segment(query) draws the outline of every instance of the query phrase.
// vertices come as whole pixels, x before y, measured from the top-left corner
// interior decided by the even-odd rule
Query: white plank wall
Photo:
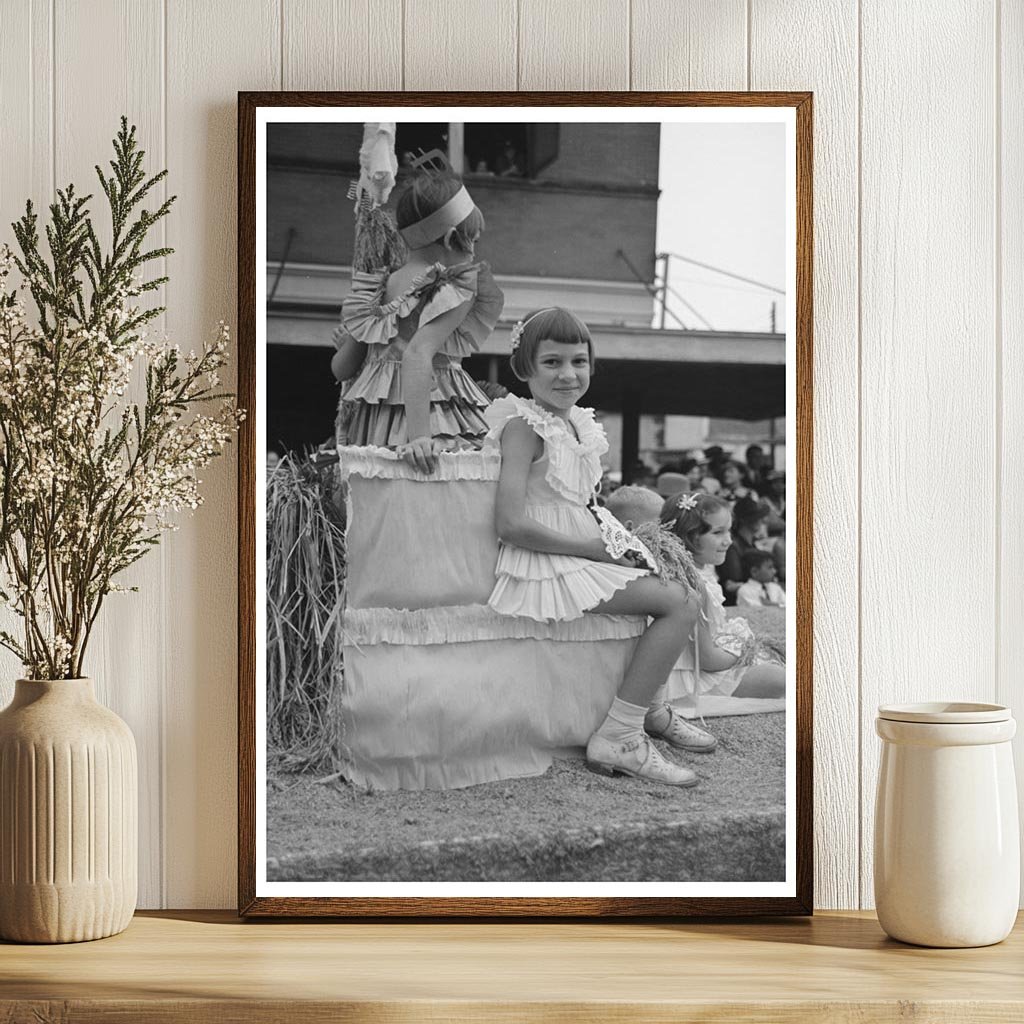
[[[996,700],[1021,705],[1024,686],[1024,588],[1020,583],[1024,562],[1024,407],[1024,186],[1024,58],[1024,2],[1004,2],[998,10],[996,101],[994,116],[996,125],[994,190],[997,204],[995,214],[997,401],[1001,409],[995,425],[999,446],[1000,489],[996,496],[1000,530],[997,564],[1000,584],[998,669]],[[1024,739],[1018,739],[1014,748],[1019,791],[1024,790]]]
[[[402,0],[282,0],[282,84],[286,90],[396,90],[403,88],[402,48],[395,43],[402,38]]]
[[[628,0],[519,0],[519,90],[621,90],[630,88],[630,16]]]
[[[94,193],[90,205],[104,241],[109,241],[107,205],[93,167],[98,163],[108,172],[113,140],[123,112],[137,128],[154,170],[165,166],[161,67],[163,60],[163,14],[160,0],[119,0],[98,6],[83,0],[62,0],[54,5],[54,49],[55,175],[58,186],[75,181],[80,192]],[[97,698],[117,708],[134,731],[139,755],[140,833],[148,838],[140,849],[140,901],[157,902],[162,898],[162,799],[164,738],[163,710],[165,681],[162,645],[159,640],[164,630],[165,590],[160,553],[148,564],[136,564],[127,574],[122,586],[139,586],[139,593],[109,597],[90,641],[94,648],[93,664],[102,663],[104,671],[95,673]],[[130,397],[144,402],[144,381],[136,380]],[[160,331],[167,325],[157,322],[152,329]],[[106,54],[102,62],[94,58],[98,52]]]
[[[45,211],[53,193],[53,18],[49,0],[23,0],[17,5],[3,8],[3,30],[0,34],[0,226],[0,244],[14,245],[14,236],[8,225],[24,213],[26,199],[31,199],[37,210]],[[13,681],[21,674],[19,661],[8,650],[0,648],[0,705],[6,705],[13,694]],[[19,621],[5,609],[0,609],[0,621],[9,632]]]
[[[995,692],[997,485],[997,430],[994,259],[995,5],[951,3],[922,6],[886,0],[863,5],[861,28],[862,93],[860,319],[861,496],[859,530],[861,541],[861,900],[866,904],[872,897],[871,851],[878,752],[872,724],[877,704],[937,692],[969,700],[991,700]]]
[[[858,792],[860,757],[858,663],[858,469],[858,304],[857,161],[858,151],[857,12],[854,6],[824,0],[796,5],[756,0],[751,11],[751,88],[810,89],[815,92],[814,215],[816,227],[814,318],[816,340],[814,542],[820,568],[815,575],[815,686],[822,699],[815,702],[815,874],[819,897],[827,891],[830,906],[858,906],[860,866],[860,808],[851,795]],[[791,45],[802,34],[835,41],[833,48]]]
[[[515,90],[517,75],[517,4],[512,0],[462,0],[457,5],[445,0],[415,0],[405,5],[404,56],[404,88],[410,90]]]
[[[815,102],[816,593],[816,903],[821,907],[871,906],[872,807],[878,755],[872,720],[877,703],[949,695],[1024,704],[1024,271],[1024,10],[1021,0],[935,0],[927,6],[884,0],[438,0],[0,0],[0,226],[18,217],[27,196],[45,204],[55,183],[94,189],[93,164],[106,159],[120,112],[137,124],[153,169],[166,165],[179,201],[165,228],[169,246],[166,330],[186,348],[235,316],[235,93],[243,89],[813,89]],[[141,906],[231,907],[235,899],[235,456],[233,451],[205,475],[205,505],[133,574],[142,593],[111,603],[89,668],[106,700],[131,723],[139,742],[142,775]],[[19,666],[0,656],[0,700],[6,701]]]

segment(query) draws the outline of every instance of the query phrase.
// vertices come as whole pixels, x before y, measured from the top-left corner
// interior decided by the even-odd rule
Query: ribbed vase
[[[17,680],[13,702],[0,713],[0,938],[22,942],[51,943],[84,941],[116,934],[128,926],[135,908],[137,896],[137,763],[134,737],[125,722],[95,700],[92,679],[52,680]]]

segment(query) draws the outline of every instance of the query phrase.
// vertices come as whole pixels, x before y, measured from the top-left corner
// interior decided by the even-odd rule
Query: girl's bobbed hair
[[[417,171],[396,203],[396,226],[401,230],[421,221],[444,206],[463,186],[461,179],[454,174],[431,171]],[[465,219],[451,230],[451,242],[464,253],[472,253],[475,238],[481,234],[486,226],[482,212],[474,205],[473,209]],[[443,241],[445,236],[440,236],[436,241]]]
[[[691,552],[695,550],[699,537],[709,532],[710,526],[707,520],[709,516],[721,511],[731,511],[730,505],[721,499],[704,492],[682,492],[666,499],[663,505],[661,515],[661,523],[675,534]]]
[[[589,329],[581,319],[569,310],[559,307],[553,307],[532,312],[523,319],[523,327],[519,336],[517,346],[512,353],[510,361],[511,368],[518,379],[526,382],[537,370],[536,356],[540,343],[545,340],[566,344],[587,344],[591,374],[595,368],[595,360],[593,344]]]

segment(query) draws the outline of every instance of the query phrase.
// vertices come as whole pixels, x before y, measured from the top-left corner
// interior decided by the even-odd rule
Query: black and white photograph
[[[795,893],[797,556],[796,489],[796,144],[792,107],[674,107],[275,107],[256,111],[256,379],[255,383],[256,895],[260,897],[716,898],[792,897]]]

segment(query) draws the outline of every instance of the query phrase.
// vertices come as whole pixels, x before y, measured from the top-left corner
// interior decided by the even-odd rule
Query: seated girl
[[[779,651],[756,636],[746,620],[736,617],[727,619],[724,611],[725,599],[715,571],[730,548],[732,515],[729,505],[717,497],[701,493],[675,495],[665,501],[660,521],[684,544],[704,582],[703,614],[698,625],[698,645],[689,645],[672,671],[661,697],[677,703],[688,702],[695,706],[697,698],[703,694],[740,697],[777,698],[785,695],[786,675]]]
[[[592,410],[576,405],[588,389],[595,358],[589,330],[573,313],[557,307],[535,312],[513,328],[511,368],[528,386],[532,399],[509,397],[497,400],[485,413],[492,427],[487,441],[500,447],[501,461],[494,522],[500,541],[495,584],[488,603],[497,613],[551,623],[578,619],[589,611],[618,615],[646,616],[649,621],[636,646],[610,709],[586,746],[587,763],[592,770],[609,775],[624,774],[673,786],[692,786],[698,781],[695,772],[665,757],[651,741],[653,735],[675,746],[684,720],[667,705],[649,708],[655,692],[663,685],[694,627],[699,610],[696,596],[679,583],[659,581],[653,574],[653,557],[607,510],[596,505],[595,490],[602,476],[601,457],[608,449],[607,439]]]

